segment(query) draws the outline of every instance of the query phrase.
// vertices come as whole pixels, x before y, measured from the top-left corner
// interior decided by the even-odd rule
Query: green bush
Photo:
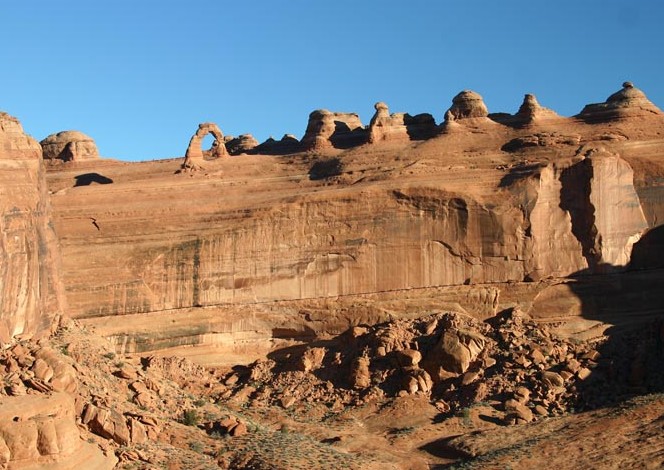
[[[186,425],[189,426],[197,426],[199,422],[200,418],[197,411],[194,409],[184,410],[182,422]]]

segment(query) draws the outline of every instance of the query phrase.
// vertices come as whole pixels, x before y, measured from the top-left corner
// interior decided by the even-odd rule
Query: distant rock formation
[[[271,137],[269,138],[254,149],[254,153],[269,155],[284,155],[298,152],[302,150],[302,146],[299,140],[294,136],[290,134],[286,134],[279,140],[274,139]]]
[[[217,125],[213,123],[207,122],[199,124],[198,129],[191,139],[187,148],[183,165],[184,169],[194,169],[206,160],[210,160],[229,155],[224,142],[224,138],[223,134]],[[202,150],[202,140],[210,133],[214,138],[211,148],[208,150]]]
[[[455,96],[452,101],[452,105],[446,114],[446,119],[457,120],[472,118],[480,118],[487,117],[489,113],[481,95],[473,91],[465,90]]]
[[[43,153],[43,157],[46,161],[53,162],[58,160],[66,162],[98,159],[99,155],[97,147],[95,142],[92,138],[81,132],[73,130],[69,130],[50,135],[40,142]]]
[[[238,137],[233,137],[227,136],[225,140],[225,146],[227,150],[230,155],[237,155],[249,152],[259,145],[259,142],[250,134],[243,134]]]
[[[527,124],[540,120],[556,118],[561,118],[558,114],[552,110],[541,106],[533,94],[525,94],[523,102],[515,116],[517,118]]]
[[[609,96],[605,102],[586,105],[578,116],[580,118],[586,121],[595,122],[601,122],[633,116],[640,115],[661,115],[662,111],[647,98],[644,92],[634,86],[632,82],[627,81],[622,84],[623,88],[619,91]]]
[[[398,113],[390,114],[387,106],[384,102],[379,102],[374,105],[376,111],[369,125],[369,142],[374,143],[385,141],[393,141],[422,140],[432,136],[435,132],[435,122],[433,118],[430,114],[421,114],[413,116],[407,113]]]
[[[306,131],[302,140],[302,144],[305,150],[320,150],[332,148],[349,148],[361,144],[366,141],[366,132],[357,113],[345,113],[331,112],[324,109],[313,111],[310,115]]]

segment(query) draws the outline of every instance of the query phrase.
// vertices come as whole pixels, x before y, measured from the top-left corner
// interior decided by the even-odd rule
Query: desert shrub
[[[194,409],[184,410],[182,420],[183,424],[187,425],[188,426],[197,426],[199,422],[200,418],[197,411]]]

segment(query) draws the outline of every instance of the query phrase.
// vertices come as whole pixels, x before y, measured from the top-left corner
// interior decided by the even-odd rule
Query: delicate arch
[[[195,166],[198,162],[224,157],[229,155],[225,146],[223,134],[217,125],[213,123],[200,123],[197,132],[191,137],[185,156],[185,160],[184,167],[190,167]],[[202,140],[210,133],[214,138],[211,149],[207,150],[202,150]]]

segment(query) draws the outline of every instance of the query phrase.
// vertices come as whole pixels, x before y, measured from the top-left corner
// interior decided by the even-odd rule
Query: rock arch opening
[[[207,160],[211,160],[229,155],[226,149],[223,134],[217,125],[213,123],[201,123],[189,143],[185,156],[183,168],[194,168],[198,166],[203,162]],[[208,149],[204,150],[208,144]]]

